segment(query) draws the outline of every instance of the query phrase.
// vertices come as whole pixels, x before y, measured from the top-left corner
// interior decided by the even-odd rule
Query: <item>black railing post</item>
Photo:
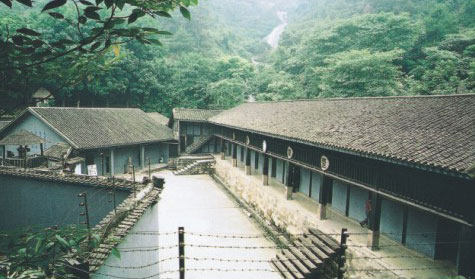
[[[85,216],[86,221],[81,223],[84,224],[87,226],[88,234],[88,239],[90,242],[90,224],[88,208],[87,193],[85,192],[82,193],[77,196],[83,198],[83,202],[80,202],[79,206],[84,207],[84,212],[80,213],[81,216]]]
[[[149,176],[148,174],[149,182],[151,179],[151,162],[149,157],[148,159],[148,172]]]
[[[340,247],[339,252],[339,256],[337,260],[338,268],[337,277],[338,279],[342,279],[344,278],[345,268],[346,257],[345,252],[347,248],[347,239],[349,235],[346,228],[342,228],[341,235]]]
[[[181,279],[185,279],[185,251],[184,232],[184,227],[179,227],[178,230],[179,253],[179,278]]]

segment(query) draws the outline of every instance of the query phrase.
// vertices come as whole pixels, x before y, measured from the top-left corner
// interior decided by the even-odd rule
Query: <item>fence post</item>
[[[151,180],[151,162],[149,157],[148,159],[148,176],[150,182]]]
[[[344,277],[345,269],[345,265],[346,259],[345,252],[347,248],[346,242],[349,235],[346,228],[342,228],[341,235],[340,247],[339,256],[337,260],[338,268],[337,278],[339,279],[343,279]]]
[[[179,271],[180,275],[179,278],[181,279],[185,279],[185,251],[184,232],[184,227],[179,227],[178,230],[179,251]]]
[[[88,234],[88,239],[90,242],[90,225],[88,209],[87,194],[88,193],[84,192],[80,194],[79,193],[78,197],[82,197],[84,201],[79,204],[81,206],[85,208],[85,212],[80,213],[80,216],[85,216],[86,221],[81,223],[84,224],[87,226]]]

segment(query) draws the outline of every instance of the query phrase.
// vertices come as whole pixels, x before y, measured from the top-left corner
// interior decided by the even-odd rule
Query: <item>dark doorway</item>
[[[105,173],[110,173],[111,161],[109,156],[106,156],[105,159]]]

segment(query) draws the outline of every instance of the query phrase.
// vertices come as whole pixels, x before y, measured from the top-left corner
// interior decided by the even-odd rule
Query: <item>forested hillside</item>
[[[376,96],[426,94],[453,94],[471,92],[475,86],[475,0],[436,1],[382,0],[202,0],[198,6],[190,8],[191,20],[184,19],[177,10],[172,17],[158,20],[144,17],[132,24],[139,26],[155,26],[174,35],[160,32],[160,41],[153,46],[135,41],[111,46],[105,55],[66,56],[37,68],[5,73],[1,86],[3,107],[25,102],[38,87],[45,87],[55,95],[55,105],[79,106],[135,106],[147,110],[170,114],[172,107],[227,108],[245,101],[251,95],[259,100],[328,97]],[[14,30],[25,25],[41,30],[44,36],[68,35],[66,23],[47,15],[19,7],[11,11],[0,6],[0,25]],[[288,23],[277,49],[271,49],[264,39],[280,22],[276,14],[280,10],[288,13]],[[74,6],[64,6],[64,13],[75,13]],[[7,28],[0,30],[2,38],[7,36]]]
[[[280,48],[269,57],[270,65],[262,71],[260,81],[273,81],[261,83],[258,92],[259,99],[276,99],[330,97],[374,96],[429,94],[451,94],[471,92],[475,85],[475,1],[439,1],[435,0],[413,1],[362,0],[358,1],[331,0],[309,1],[301,2],[299,7],[291,13],[290,24],[282,38]]]

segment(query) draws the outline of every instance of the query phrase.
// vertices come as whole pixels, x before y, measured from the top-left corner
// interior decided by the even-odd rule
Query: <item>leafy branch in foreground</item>
[[[60,228],[51,228],[40,230],[35,230],[29,229],[22,231],[1,235],[0,246],[0,278],[74,278],[67,266],[76,266],[81,263],[88,255],[91,249],[99,246],[101,240],[99,235],[91,234],[85,229],[78,228],[74,226],[67,226]],[[113,254],[120,257],[116,250]]]
[[[188,7],[199,4],[197,0],[147,0],[143,1],[131,0],[96,0],[92,2],[85,0],[53,0],[45,4],[28,0],[0,0],[1,4],[9,7],[12,13],[19,13],[23,10],[15,9],[13,2],[21,3],[25,8],[44,16],[48,16],[55,20],[60,22],[67,27],[65,34],[55,34],[48,39],[45,33],[49,30],[37,30],[25,27],[18,28],[13,32],[6,23],[2,23],[3,27],[0,34],[0,54],[5,63],[1,63],[0,71],[29,68],[40,65],[70,54],[98,53],[108,49],[111,45],[120,44],[134,40],[138,41],[144,44],[161,44],[158,38],[159,35],[171,35],[171,33],[152,27],[143,27],[133,23],[142,17],[147,16],[154,18],[163,17],[171,17],[170,12],[175,9],[179,9],[182,15],[188,19],[192,19]],[[40,13],[38,5],[43,5]]]

